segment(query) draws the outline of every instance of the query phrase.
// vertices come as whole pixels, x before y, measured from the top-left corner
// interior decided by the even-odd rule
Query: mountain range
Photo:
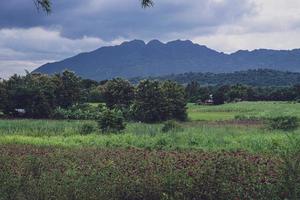
[[[102,47],[92,52],[82,53],[70,58],[58,62],[48,63],[36,69],[34,72],[39,72],[49,74],[57,73],[67,69],[73,71],[78,75],[82,77],[97,80],[110,79],[116,77],[130,78],[135,77],[161,76],[171,74],[177,74],[189,72],[206,72],[219,73],[241,71],[251,69],[257,69],[261,68],[285,71],[300,72],[300,49],[288,50],[281,50],[259,49],[251,51],[245,50],[240,50],[234,53],[228,54],[211,49],[203,45],[196,44],[188,40],[183,41],[179,40],[163,43],[158,40],[153,40],[147,43],[141,40],[134,40],[115,46]]]

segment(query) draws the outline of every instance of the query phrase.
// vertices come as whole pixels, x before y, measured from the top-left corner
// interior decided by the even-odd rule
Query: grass
[[[238,121],[232,121],[237,115],[252,119],[263,119],[267,117],[284,115],[300,117],[300,104],[277,102],[243,102],[235,104],[228,104],[220,106],[200,106],[192,104],[188,104],[188,113],[190,121],[181,124],[182,128],[176,131],[162,132],[162,124],[129,123],[123,133],[117,134],[102,134],[96,131],[88,135],[80,135],[81,126],[87,123],[97,126],[96,122],[89,121],[61,120],[0,120],[0,199],[196,199],[201,198],[208,199],[299,199],[299,169],[299,146],[296,141],[300,141],[300,129],[288,132],[271,130],[267,129],[260,121],[253,123]]]
[[[164,133],[161,130],[162,124],[153,125],[136,123],[129,123],[124,133],[118,134],[110,134],[104,135],[99,133],[95,133],[88,135],[80,135],[78,127],[85,122],[81,121],[69,121],[17,120],[9,121],[2,120],[0,123],[1,131],[0,144],[27,144],[39,146],[79,147],[115,148],[118,147],[126,148],[131,147],[151,149],[177,150],[192,149],[210,151],[216,151],[225,150],[229,151],[238,150],[245,150],[251,152],[272,153],[276,150],[289,148],[289,143],[285,132],[279,131],[270,131],[266,129],[253,127],[217,126],[197,125],[186,127],[181,131]],[[300,129],[294,132],[297,138],[300,138]]]
[[[216,106],[210,106],[190,104],[188,106],[188,115],[191,120],[206,121],[227,120],[231,120],[235,118],[235,116],[243,116],[247,118],[256,118],[260,119],[265,118],[279,116],[295,116],[300,118],[300,103],[288,102],[240,102],[238,103],[232,103]]]
[[[188,104],[188,113],[191,121],[182,124],[183,129],[175,132],[162,133],[162,124],[129,123],[125,131],[120,134],[110,134],[104,135],[98,132],[93,133],[89,135],[80,135],[80,127],[86,123],[92,123],[96,127],[96,122],[84,121],[50,120],[0,120],[0,144],[26,144],[40,146],[79,147],[114,148],[119,147],[126,148],[131,147],[151,149],[178,150],[192,149],[210,151],[217,151],[224,150],[228,151],[239,150],[244,150],[257,153],[272,153],[290,148],[286,133],[282,131],[272,131],[260,126],[248,126],[222,123],[221,125],[213,125],[210,123],[215,121],[224,120],[232,120],[237,115],[246,115],[251,117],[262,118],[267,116],[286,115],[300,116],[300,104],[287,103],[283,102],[243,102],[234,104],[227,104],[219,106],[200,106],[192,104]],[[300,129],[293,132],[296,138],[300,138]],[[200,121],[206,120],[211,122],[199,122]]]

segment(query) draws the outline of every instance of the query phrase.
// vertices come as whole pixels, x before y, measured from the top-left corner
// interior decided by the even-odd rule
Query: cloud
[[[53,0],[53,13],[49,16],[37,13],[32,5],[28,1],[20,0],[11,0],[7,2],[0,2],[5,6],[0,6],[0,15],[2,19],[0,22],[0,26],[9,28],[13,26],[26,28],[35,26],[58,27],[61,29],[61,33],[66,37],[79,38],[85,35],[102,38],[108,40],[112,40],[119,37],[130,38],[141,38],[145,39],[158,38],[166,39],[171,32],[183,32],[189,30],[197,30],[197,34],[206,34],[208,29],[212,31],[219,25],[233,23],[248,15],[252,15],[256,5],[250,0],[192,0],[188,1],[180,0],[157,0],[155,6],[150,9],[141,9],[139,0],[84,0]]]
[[[82,38],[74,39],[67,38],[62,36],[59,30],[49,30],[39,27],[25,29],[23,28],[0,29],[0,78],[6,78],[14,73],[18,73],[23,74],[25,69],[30,71],[46,62],[50,62],[72,56],[79,53],[93,50],[102,46],[117,44],[123,40],[120,38],[113,41],[107,42],[99,38],[83,36]]]
[[[178,39],[189,39],[193,41],[221,51],[232,52],[241,49],[272,48],[279,49],[300,48],[300,5],[300,0],[177,0],[155,0],[155,6],[150,9],[142,9],[138,0],[53,0],[53,13],[48,16],[44,13],[38,12],[30,0],[10,0],[8,1],[0,1],[0,77],[6,76],[15,72],[22,73],[24,68],[32,69],[45,62],[63,59],[81,52],[88,51],[107,45],[118,44],[125,40],[138,39],[150,40],[155,38],[165,42]]]

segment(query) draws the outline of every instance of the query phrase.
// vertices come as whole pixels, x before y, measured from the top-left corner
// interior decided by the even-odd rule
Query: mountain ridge
[[[124,42],[119,45],[102,47],[90,52],[81,53],[75,56],[56,62],[43,65],[34,71],[49,74],[57,73],[67,69],[73,71],[83,77],[98,80],[110,79],[116,77],[130,78],[140,76],[159,76],[171,74],[178,74],[188,72],[208,72],[219,73],[261,68],[300,72],[300,49],[284,50],[258,49],[250,51],[248,50],[241,50],[228,54],[211,49],[204,45],[196,44],[189,40],[177,40],[164,43],[155,39],[146,43],[142,40],[135,40]]]

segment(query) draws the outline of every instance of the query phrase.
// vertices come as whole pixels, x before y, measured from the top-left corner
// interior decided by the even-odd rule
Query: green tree
[[[122,113],[119,111],[107,109],[104,111],[103,111],[101,116],[98,121],[99,129],[100,127],[101,132],[106,133],[114,133],[119,132],[125,129],[126,128],[126,124],[124,123],[124,119]]]
[[[213,99],[214,105],[219,105],[224,104],[225,100],[225,91],[226,93],[225,87],[227,86],[222,86],[224,87],[221,87],[217,89],[216,90],[213,94]]]
[[[186,106],[187,102],[184,87],[180,85],[173,81],[164,81],[161,86],[164,99],[164,108],[165,114],[164,114],[166,119],[175,119],[183,121],[187,119]]]
[[[55,93],[56,97],[56,104],[61,107],[66,108],[71,106],[77,103],[79,103],[83,101],[83,94],[81,86],[81,79],[75,75],[75,73],[69,71],[65,71],[61,74],[56,74],[53,78],[54,81],[56,85],[56,89]]]
[[[4,113],[10,115],[17,114],[16,109],[25,109],[25,116],[35,118],[44,118],[49,116],[55,106],[55,95],[54,97],[55,86],[52,82],[52,79],[48,76],[40,74],[28,74],[22,77],[15,75],[8,80],[4,82],[6,93],[7,102],[5,108],[3,108]]]
[[[0,82],[0,111],[2,111],[7,107],[8,103],[8,97],[6,88],[4,82]]]
[[[187,97],[189,102],[195,103],[199,98],[199,95],[200,85],[197,81],[193,81],[191,82],[187,85],[185,89]]]
[[[134,88],[130,83],[129,81],[119,78],[115,78],[115,79],[108,81],[103,87],[102,95],[105,103],[110,109],[114,108],[118,108],[123,109],[123,108],[127,109],[132,104],[134,97]]]
[[[164,108],[165,104],[165,100],[160,85],[159,81],[146,80],[142,80],[138,85],[136,89],[136,95],[134,104],[132,109],[135,119],[144,122],[150,123],[162,121],[166,119],[165,115],[163,114],[166,112]]]
[[[176,83],[171,81],[167,81],[162,83],[158,81],[148,80],[144,80],[139,83],[136,89],[136,94],[135,101],[132,107],[132,111],[134,114],[135,119],[144,122],[150,123],[163,121],[171,119],[184,120],[186,119],[186,101],[184,89],[183,87]]]

